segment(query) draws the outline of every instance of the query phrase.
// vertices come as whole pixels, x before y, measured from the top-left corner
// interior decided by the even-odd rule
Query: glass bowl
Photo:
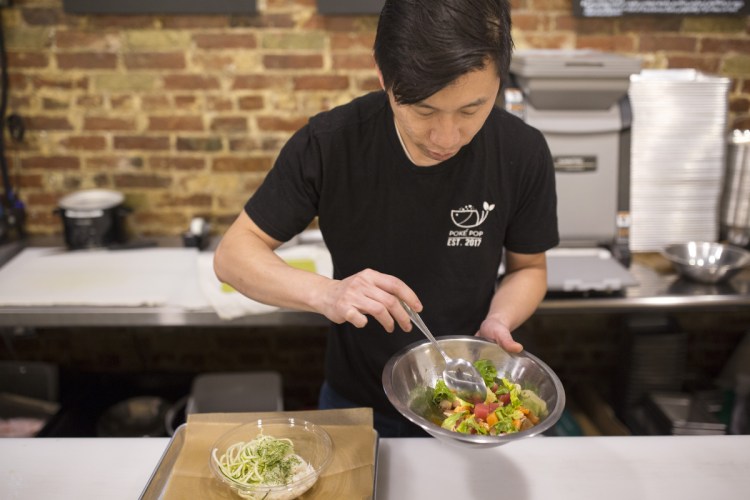
[[[535,356],[525,351],[519,354],[508,353],[493,342],[479,337],[461,335],[438,337],[438,341],[449,357],[460,357],[472,362],[482,359],[490,360],[498,371],[498,377],[504,377],[526,389],[531,389],[547,404],[548,414],[536,425],[526,430],[502,435],[465,434],[444,429],[426,417],[425,394],[442,376],[444,361],[438,351],[426,340],[411,344],[395,354],[386,364],[382,377],[383,387],[390,402],[402,415],[422,428],[431,435],[450,444],[479,448],[494,447],[539,434],[551,427],[561,417],[565,404],[565,394],[561,381],[551,368]]]
[[[262,419],[233,428],[224,434],[212,445],[209,457],[209,466],[216,479],[233,490],[240,497],[253,500],[289,500],[299,497],[314,485],[322,472],[331,462],[333,455],[333,444],[329,435],[323,428],[305,420],[290,418],[277,418],[273,419]],[[280,439],[290,439],[293,445],[294,453],[310,465],[307,471],[292,478],[290,482],[280,485],[247,484],[231,478],[223,473],[217,461],[232,446],[238,443],[247,443],[262,435]]]

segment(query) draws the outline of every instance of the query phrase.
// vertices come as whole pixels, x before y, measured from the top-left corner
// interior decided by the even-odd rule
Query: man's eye
[[[461,113],[462,115],[467,116],[471,116],[476,114],[477,113],[477,109],[473,108],[475,109],[466,110],[462,110]]]
[[[433,115],[434,113],[434,111],[426,110],[417,110],[417,114],[420,116],[425,117],[429,117]]]

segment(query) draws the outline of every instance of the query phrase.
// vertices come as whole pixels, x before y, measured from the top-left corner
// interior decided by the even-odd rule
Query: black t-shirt
[[[495,108],[473,140],[450,159],[432,167],[418,167],[408,160],[397,136],[392,112],[385,92],[375,92],[312,118],[284,147],[262,185],[246,204],[246,213],[265,233],[283,242],[305,229],[315,216],[332,257],[335,278],[340,280],[367,268],[398,277],[416,292],[424,307],[422,318],[435,335],[474,335],[486,315],[494,290],[504,247],[516,253],[540,253],[558,244],[554,171],[548,147],[541,133],[503,110]],[[327,342],[325,375],[333,389],[349,400],[388,415],[398,415],[385,396],[381,381],[383,367],[391,356],[406,345],[425,339],[418,331],[388,333],[371,317],[366,327],[360,330],[350,324],[332,325]]]

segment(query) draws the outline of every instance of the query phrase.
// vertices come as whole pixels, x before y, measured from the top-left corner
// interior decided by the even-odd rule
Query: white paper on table
[[[260,303],[248,298],[219,281],[213,270],[213,253],[203,253],[199,254],[199,281],[206,298],[221,319],[232,319],[248,315],[268,313],[278,310],[278,307]],[[330,278],[333,274],[333,268],[330,254],[326,247],[321,245],[309,244],[280,248],[276,252],[281,258],[292,264],[304,262],[308,265],[312,265],[312,271]]]
[[[194,283],[198,250],[191,248],[157,248],[122,250],[97,249],[70,252],[62,248],[35,248],[25,249],[0,269],[0,306],[159,306],[174,304],[191,307],[207,306]]]

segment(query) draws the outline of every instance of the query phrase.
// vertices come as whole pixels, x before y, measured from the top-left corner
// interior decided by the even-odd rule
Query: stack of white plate
[[[631,76],[629,95],[633,112],[630,201],[631,218],[630,245],[632,251],[657,251],[669,244],[693,240],[716,241],[719,234],[719,216],[726,151],[727,102],[730,79],[708,75],[692,70],[645,70]]]

